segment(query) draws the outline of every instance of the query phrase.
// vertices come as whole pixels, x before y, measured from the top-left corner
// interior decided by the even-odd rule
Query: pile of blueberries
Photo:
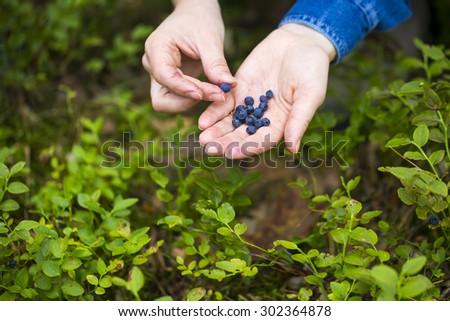
[[[270,120],[266,117],[262,118],[265,112],[268,108],[268,101],[273,98],[274,94],[273,94],[272,90],[268,90],[265,94],[259,97],[260,102],[258,107],[254,107],[255,102],[254,98],[249,96],[244,99],[244,105],[238,105],[235,110],[233,114],[232,123],[235,128],[237,128],[244,124],[248,125],[246,132],[251,135],[256,133],[259,128],[263,126],[270,126]],[[228,92],[231,88],[228,84],[222,84],[221,88],[224,92]]]

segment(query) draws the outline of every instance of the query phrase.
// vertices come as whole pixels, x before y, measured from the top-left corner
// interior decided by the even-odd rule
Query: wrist
[[[307,39],[320,48],[321,48],[328,57],[331,63],[336,57],[337,52],[335,47],[331,41],[327,37],[321,33],[307,26],[301,24],[295,23],[286,23],[279,27],[279,29],[289,32],[305,39]]]
[[[211,6],[212,5],[216,7],[220,7],[219,4],[218,0],[172,0],[172,2],[175,8],[177,8],[181,6],[187,5],[191,6],[192,5]]]

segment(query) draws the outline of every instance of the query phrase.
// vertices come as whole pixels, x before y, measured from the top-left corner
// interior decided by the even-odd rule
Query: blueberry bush
[[[412,57],[388,52],[370,39],[342,65],[331,69],[328,100],[312,121],[297,155],[288,154],[282,143],[264,155],[241,161],[205,156],[198,147],[197,111],[174,116],[155,113],[148,101],[147,77],[139,64],[143,41],[170,9],[170,4],[138,1],[128,8],[118,1],[64,1],[42,2],[29,0],[20,5],[13,1],[4,1],[7,10],[0,11],[2,17],[0,51],[1,70],[0,165],[0,300],[446,300],[450,299],[449,260],[450,214],[449,202],[450,49],[414,39],[419,55]],[[237,66],[249,49],[248,26],[236,25],[238,31],[225,40],[231,66]],[[254,217],[279,216],[287,207],[294,215],[291,221],[275,220],[267,223],[276,234],[262,233]],[[237,5],[224,2],[229,10],[223,12],[226,20],[242,20]],[[290,197],[279,206],[272,206],[279,194],[276,185]],[[306,226],[302,232],[283,233],[287,225]],[[126,9],[129,17],[120,23],[112,18]],[[280,167],[256,162],[268,156]],[[264,33],[266,26],[259,28],[255,38]],[[278,185],[267,183],[274,176]]]

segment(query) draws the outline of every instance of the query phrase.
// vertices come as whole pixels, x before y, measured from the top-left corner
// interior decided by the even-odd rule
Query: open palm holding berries
[[[321,35],[315,31],[304,26],[287,24],[274,31],[256,47],[243,63],[236,74],[237,86],[227,93],[225,102],[215,102],[210,105],[199,118],[199,127],[204,130],[200,136],[200,142],[204,145],[207,153],[213,155],[225,155],[230,158],[243,158],[263,152],[274,146],[284,138],[287,148],[292,152],[298,152],[300,140],[315,112],[325,98],[327,84],[329,63],[334,58],[335,52],[333,45]],[[273,98],[267,100],[267,105],[263,115],[256,114],[254,110],[245,116],[253,116],[253,121],[265,119],[266,126],[257,127],[244,117],[242,109],[247,107],[246,97],[253,97],[255,101],[251,107],[259,109],[259,104],[262,96],[267,97],[268,89]],[[238,126],[237,120],[244,124]]]

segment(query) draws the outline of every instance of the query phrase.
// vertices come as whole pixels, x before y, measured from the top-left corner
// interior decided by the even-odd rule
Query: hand
[[[151,98],[154,109],[159,111],[176,112],[187,110],[203,99],[208,101],[223,102],[226,98],[219,85],[226,81],[234,86],[236,82],[229,70],[223,54],[224,27],[218,2],[213,0],[176,0],[175,5],[175,10],[148,38],[145,44],[145,53],[142,58],[143,65],[150,75],[151,81]],[[201,81],[197,79],[202,69],[211,83]]]
[[[335,49],[332,43],[320,33],[305,26],[297,24],[287,24],[274,31],[255,48],[243,63],[235,75],[239,85],[227,94],[226,101],[212,103],[199,118],[199,127],[204,130],[200,136],[200,143],[204,145],[207,153],[213,155],[225,155],[230,158],[237,159],[261,153],[276,145],[284,137],[288,149],[294,153],[298,151],[301,138],[318,107],[322,104],[326,93],[329,65],[336,55]],[[258,97],[270,89],[274,92],[274,98],[269,101],[269,108],[263,115],[271,120],[270,126],[260,128],[254,135],[246,134],[246,124],[236,129],[232,126],[231,113],[237,105],[242,104],[246,96],[251,96],[255,98],[255,105],[260,102]]]

